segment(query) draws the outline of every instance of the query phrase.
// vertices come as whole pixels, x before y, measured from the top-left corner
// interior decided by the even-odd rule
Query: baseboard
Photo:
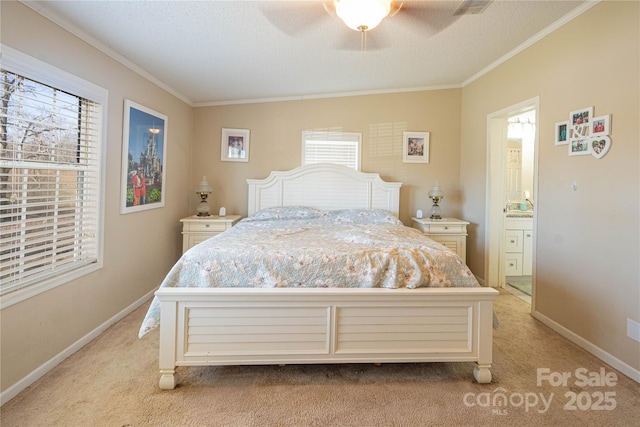
[[[19,381],[0,393],[0,406],[3,405],[39,379],[67,358],[79,350],[98,336],[111,326],[125,317],[150,299],[156,290],[152,290],[147,294],[133,303],[89,333],[37,368]]]
[[[612,367],[635,381],[640,383],[640,370],[636,369],[619,359],[587,340],[566,328],[539,312],[535,311],[532,316],[562,336],[584,349]]]

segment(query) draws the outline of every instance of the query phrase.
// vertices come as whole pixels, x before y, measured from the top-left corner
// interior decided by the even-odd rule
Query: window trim
[[[68,271],[14,291],[0,297],[0,310],[98,270],[103,267],[104,239],[106,154],[108,104],[108,90],[96,85],[81,78],[0,43],[0,56],[2,60],[2,68],[9,71],[88,99],[101,104],[101,121],[98,133],[100,140],[98,168],[99,189],[97,201],[98,226],[97,260],[93,263]]]

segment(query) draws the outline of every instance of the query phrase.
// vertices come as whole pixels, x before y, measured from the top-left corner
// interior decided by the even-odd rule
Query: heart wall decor
[[[589,106],[569,113],[569,120],[555,123],[555,146],[568,145],[568,155],[571,156],[591,155],[597,159],[603,158],[609,151],[612,145],[611,136],[611,130],[612,114],[606,114],[594,118],[595,106]]]
[[[609,136],[598,136],[590,138],[589,143],[589,150],[594,157],[600,159],[606,155],[610,149],[612,144],[611,140]]]

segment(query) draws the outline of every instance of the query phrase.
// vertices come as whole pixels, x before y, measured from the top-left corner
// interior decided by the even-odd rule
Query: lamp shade
[[[200,181],[200,182],[196,188],[195,192],[198,193],[211,193],[212,189],[209,184],[207,180],[206,176],[203,176],[202,181]]]
[[[432,187],[429,192],[428,195],[429,198],[440,198],[440,199],[444,197],[444,194],[437,181]]]
[[[374,28],[390,13],[390,0],[335,0],[336,13],[344,22],[348,27],[357,31],[366,31]]]

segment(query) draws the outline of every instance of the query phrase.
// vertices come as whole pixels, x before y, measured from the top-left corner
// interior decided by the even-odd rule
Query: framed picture
[[[589,144],[590,138],[587,137],[582,139],[572,140],[569,143],[569,156],[587,155],[591,153],[589,148]]]
[[[601,136],[595,136],[590,138],[589,143],[589,150],[593,156],[599,159],[605,156],[609,151],[611,147],[611,140],[609,136],[605,135]]]
[[[164,115],[129,100],[125,100],[124,107],[121,194],[121,213],[125,214],[150,209],[163,207],[165,202],[164,191],[164,185],[166,177],[167,135],[168,118]]]
[[[569,141],[581,140],[590,136],[590,124],[593,117],[593,107],[589,107],[571,112],[569,116],[570,127],[569,130]]]
[[[429,132],[403,132],[403,163],[429,163]]]
[[[222,128],[221,149],[221,161],[249,162],[250,130],[240,129],[234,129]]]
[[[611,115],[602,115],[604,116],[594,117],[592,120],[590,125],[591,127],[590,134],[592,137],[597,136],[603,136],[610,135],[610,129]]]
[[[555,145],[564,145],[568,144],[568,137],[569,121],[565,121],[561,122],[555,122]]]

